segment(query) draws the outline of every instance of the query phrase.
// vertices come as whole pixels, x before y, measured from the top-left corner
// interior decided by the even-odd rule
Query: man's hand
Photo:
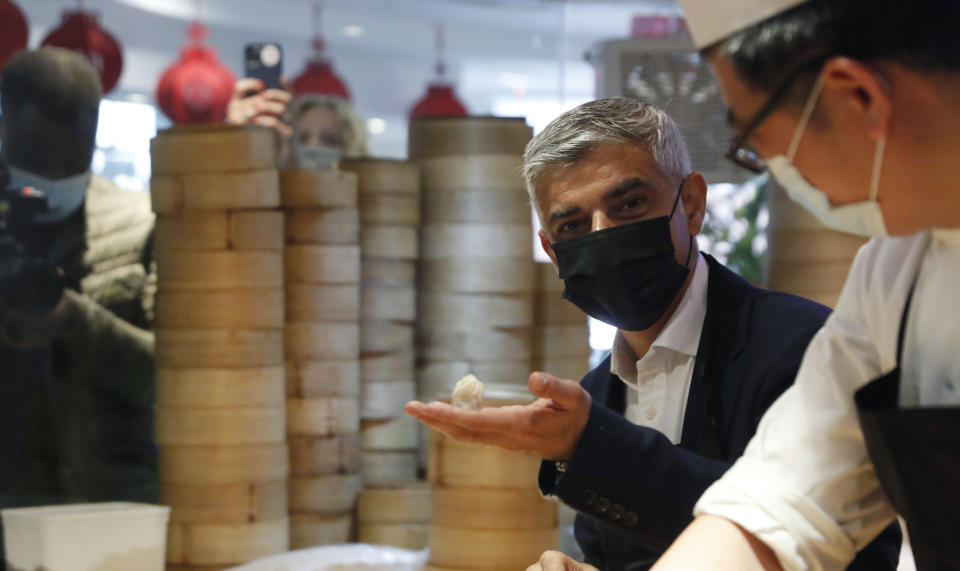
[[[274,89],[266,89],[262,81],[251,78],[244,78],[235,83],[233,94],[227,108],[227,122],[235,125],[252,124],[257,124],[275,129],[282,137],[288,137],[292,135],[292,129],[281,120],[291,100],[291,95],[286,91]]]
[[[406,412],[420,421],[458,440],[481,443],[513,451],[528,453],[549,460],[567,459],[571,457],[588,420],[592,402],[589,394],[575,381],[560,379],[546,373],[534,372],[529,376],[528,385],[531,393],[540,398],[531,404],[472,410],[456,408],[444,403],[436,402],[429,404],[413,401],[406,405]]]
[[[61,272],[40,259],[14,257],[0,260],[0,341],[21,348],[35,347],[47,343],[57,334],[65,316],[68,306],[64,291]]]
[[[538,562],[528,567],[526,571],[598,571],[595,567],[582,563],[580,563],[557,551],[546,551],[541,556]]]

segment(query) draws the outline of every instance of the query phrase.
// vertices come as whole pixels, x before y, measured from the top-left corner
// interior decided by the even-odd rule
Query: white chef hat
[[[679,0],[694,41],[698,50],[707,47],[745,28],[774,16],[802,3],[807,0]]]

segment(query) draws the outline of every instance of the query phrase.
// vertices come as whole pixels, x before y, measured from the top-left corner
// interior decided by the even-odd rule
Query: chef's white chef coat
[[[957,406],[960,402],[956,382],[960,380],[960,230],[937,230],[898,238],[873,238],[857,255],[836,309],[806,351],[795,384],[767,411],[743,457],[702,496],[695,509],[696,514],[715,514],[736,522],[774,550],[785,569],[844,569],[856,554],[890,523],[896,514],[884,494],[867,453],[854,404],[854,392],[897,366],[897,338],[907,295],[916,278],[916,287],[906,327],[900,398],[900,406]]]

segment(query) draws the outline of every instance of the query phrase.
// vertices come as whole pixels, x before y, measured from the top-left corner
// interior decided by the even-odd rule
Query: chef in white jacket
[[[695,510],[698,516],[653,569],[659,570],[841,569],[899,513],[907,521],[918,569],[960,569],[960,322],[960,27],[960,1],[944,0],[679,0],[696,44],[709,59],[718,78],[737,137],[727,154],[734,161],[757,172],[768,168],[789,194],[828,226],[847,232],[874,237],[858,254],[834,313],[810,344],[794,385],[768,410],[743,457],[703,495]],[[565,570],[582,568],[556,553],[548,553],[531,569]]]

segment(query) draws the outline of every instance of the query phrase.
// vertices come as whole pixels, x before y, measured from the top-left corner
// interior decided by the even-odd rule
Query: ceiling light
[[[352,24],[350,25],[343,26],[342,31],[343,35],[347,37],[360,37],[364,35],[365,31],[363,27],[359,25]]]

